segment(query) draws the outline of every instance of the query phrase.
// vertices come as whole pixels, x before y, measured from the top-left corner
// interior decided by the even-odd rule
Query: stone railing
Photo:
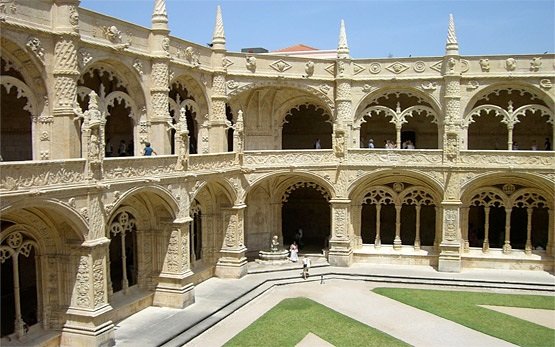
[[[5,191],[28,190],[35,188],[47,186],[69,185],[82,183],[85,179],[84,173],[85,169],[85,159],[69,159],[67,160],[45,161],[32,161],[6,162],[0,163],[0,191]]]
[[[145,177],[155,177],[171,175],[175,172],[175,167],[177,159],[177,156],[173,155],[162,155],[164,156],[138,157],[108,158],[104,160],[104,173],[103,178],[108,180],[113,179]]]
[[[534,169],[555,171],[555,152],[551,151],[492,151],[468,150],[466,151],[461,151],[459,159],[458,167],[471,168],[481,168],[526,169]]]
[[[266,151],[251,151],[245,152],[244,165],[250,168],[281,167],[291,168],[302,167],[329,166],[332,165],[336,165],[339,161],[334,155],[332,150],[279,150],[275,151],[270,150]]]
[[[351,165],[370,166],[376,166],[380,167],[387,166],[427,167],[437,167],[442,165],[443,159],[442,157],[443,151],[438,149],[409,150],[407,149],[349,149],[347,163]]]
[[[198,155],[191,155],[189,159],[189,171],[216,171],[221,172],[227,170],[231,170],[238,165],[235,160],[235,153],[230,152],[228,153],[221,153]]]
[[[248,169],[304,168],[316,170],[339,165],[373,168],[394,167],[416,168],[433,170],[450,169],[474,170],[495,169],[502,171],[515,169],[536,171],[555,175],[555,151],[477,151],[471,150],[461,151],[458,162],[443,162],[443,151],[438,149],[425,150],[349,149],[346,158],[337,158],[331,150],[304,150],[248,151],[244,153],[243,165]],[[178,177],[192,172],[201,174],[234,170],[239,168],[235,152],[200,155],[190,155],[188,171],[176,171],[177,156],[169,155],[144,157],[106,158],[103,163],[103,181],[140,180],[156,180],[162,178]],[[0,191],[4,194],[25,192],[49,186],[56,187],[62,186],[69,187],[90,184],[85,175],[86,163],[85,159],[67,159],[69,160],[0,162]]]

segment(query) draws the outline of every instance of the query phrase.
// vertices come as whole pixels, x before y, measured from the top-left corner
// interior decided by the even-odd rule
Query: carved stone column
[[[331,228],[332,233],[330,241],[330,247],[328,259],[331,266],[350,266],[353,262],[353,251],[351,245],[351,241],[349,233],[349,228],[351,200],[347,199],[336,199],[334,200],[330,200],[331,206]]]
[[[169,239],[166,250],[162,271],[159,277],[159,281],[155,292],[153,304],[157,306],[177,308],[183,308],[194,303],[194,285],[188,281],[193,274],[190,268],[189,239],[189,223],[193,220],[189,217],[180,220],[176,220],[167,227],[165,233],[165,239]]]
[[[460,202],[443,201],[442,206],[442,218],[443,222],[442,229],[442,239],[440,245],[440,251],[438,269],[441,272],[460,272],[462,267],[461,260],[461,250],[462,252],[460,225],[460,218],[459,211],[461,204]]]
[[[351,147],[351,143],[348,138],[348,134],[347,129],[352,128],[352,99],[351,92],[352,66],[345,28],[344,21],[341,21],[337,56],[335,81],[336,85],[335,101],[336,107],[336,118],[334,128],[333,142],[335,156],[341,159],[347,154],[347,147]]]
[[[107,264],[109,239],[103,237],[98,239],[84,242],[73,259],[73,266],[76,270],[70,307],[67,311],[67,319],[62,330],[60,346],[110,346],[114,344],[114,324],[110,319],[112,307],[108,304],[107,285]]]
[[[461,120],[460,110],[461,100],[460,82],[461,78],[461,63],[455,31],[453,16],[450,15],[446,52],[443,64],[444,94],[443,98],[444,120],[444,134],[443,139],[444,161],[456,162],[459,155],[461,144],[460,130]]]
[[[227,152],[227,140],[226,131],[228,127],[226,123],[226,104],[227,100],[226,91],[226,71],[227,61],[225,57],[226,51],[226,42],[222,15],[220,6],[218,5],[212,43],[212,64],[214,71],[212,78],[212,92],[211,96],[212,110],[209,119],[210,126],[208,127],[209,139],[209,153]]]
[[[53,19],[54,29],[57,35],[54,47],[54,60],[52,74],[54,80],[46,82],[53,85],[54,95],[54,101],[52,105],[52,113],[54,117],[53,128],[55,132],[50,139],[51,148],[56,150],[50,152],[49,159],[77,158],[81,155],[79,143],[80,135],[74,123],[75,114],[74,110],[77,100],[77,80],[80,75],[77,59],[77,46],[79,39],[79,19],[77,10],[80,0],[53,0]],[[43,152],[40,156],[47,156]]]
[[[150,102],[151,112],[149,112],[150,124],[150,138],[148,141],[152,143],[153,147],[157,149],[159,154],[167,154],[171,153],[170,135],[168,131],[167,125],[171,120],[169,109],[169,76],[170,44],[169,31],[165,0],[156,0],[153,11],[151,33],[149,45],[152,52],[155,57],[152,61],[150,77]],[[141,135],[141,142],[144,140]]]
[[[355,205],[351,206],[352,216],[351,214],[353,237],[353,248],[357,249],[361,248],[363,244],[362,236],[362,215],[363,205]]]
[[[223,225],[225,234],[222,247],[220,251],[220,257],[217,263],[215,272],[216,276],[224,278],[239,278],[245,275],[247,271],[247,260],[245,256],[246,248],[244,244],[244,212],[246,205],[242,204],[226,209],[222,209]]]

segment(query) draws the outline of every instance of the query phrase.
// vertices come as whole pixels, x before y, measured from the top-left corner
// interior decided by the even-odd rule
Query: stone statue
[[[270,247],[271,252],[277,252],[279,248],[278,236],[276,235],[275,234],[272,238],[271,244]]]

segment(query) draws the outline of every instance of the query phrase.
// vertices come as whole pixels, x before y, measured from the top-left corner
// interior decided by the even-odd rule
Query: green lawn
[[[384,333],[337,312],[325,306],[305,298],[289,298],[282,301],[229,341],[224,346],[238,346],[245,347],[249,346],[264,347],[277,346],[281,347],[294,346],[299,342],[310,332],[336,346],[408,346],[407,344]]]
[[[374,288],[374,292],[455,322],[481,332],[521,346],[555,346],[555,330],[548,328],[498,312],[477,306],[478,305],[489,305],[547,309],[555,310],[555,297],[550,296],[501,294],[491,293],[433,290],[408,289],[396,288]]]

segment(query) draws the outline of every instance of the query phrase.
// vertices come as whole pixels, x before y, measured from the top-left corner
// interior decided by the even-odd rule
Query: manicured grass
[[[310,332],[338,347],[343,346],[408,346],[407,344],[384,333],[337,312],[325,306],[305,298],[290,298],[284,300],[267,312],[243,331],[227,342],[225,346],[239,346],[243,347],[252,346],[277,347],[294,346],[299,342]]]
[[[489,305],[546,309],[555,309],[555,297],[550,296],[501,294],[491,293],[452,291],[391,288],[374,288],[374,292],[455,322],[481,332],[521,346],[555,346],[555,330],[535,324],[534,323],[478,306],[476,305]]]

